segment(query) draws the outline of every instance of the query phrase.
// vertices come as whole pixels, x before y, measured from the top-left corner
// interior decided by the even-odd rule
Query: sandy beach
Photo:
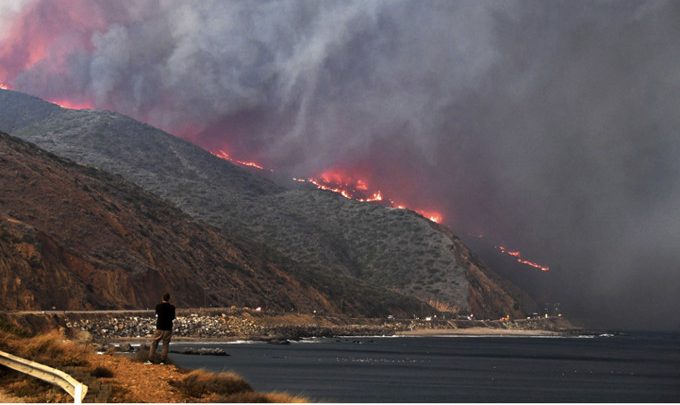
[[[558,336],[562,334],[558,332],[545,330],[521,329],[505,329],[478,327],[472,327],[470,328],[442,329],[417,329],[406,331],[399,331],[394,334],[398,336],[437,336],[460,335],[500,336]]]

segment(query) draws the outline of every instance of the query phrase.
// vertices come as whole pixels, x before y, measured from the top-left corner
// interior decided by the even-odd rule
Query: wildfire
[[[9,86],[2,82],[0,82],[0,89],[5,90],[9,90]]]
[[[293,178],[294,181],[304,183],[311,183],[319,189],[331,191],[339,194],[348,199],[352,199],[362,202],[376,202],[383,201],[383,197],[381,191],[369,192],[368,183],[364,180],[351,177],[336,171],[326,171],[317,178],[311,178],[305,179],[297,178]]]
[[[334,192],[346,198],[361,202],[376,203],[396,209],[409,209],[405,204],[397,203],[393,200],[385,197],[380,190],[372,191],[369,186],[366,180],[347,175],[339,171],[329,170],[324,172],[316,178],[293,178],[294,181],[302,183],[309,183],[320,189]],[[444,217],[441,213],[434,211],[429,211],[418,209],[411,209],[415,212],[436,223],[442,223]]]
[[[88,102],[76,102],[68,100],[62,99],[56,100],[48,100],[52,103],[57,105],[62,108],[67,109],[83,110],[84,109],[92,109],[94,108],[92,104]]]
[[[231,157],[229,153],[222,149],[218,150],[210,153],[217,157],[230,162],[243,166],[254,168],[260,170],[266,170],[263,166],[255,162],[238,160]]]
[[[519,263],[535,268],[544,272],[548,272],[550,269],[549,267],[537,263],[523,258],[521,252],[516,250],[510,250],[506,247],[502,245],[497,247],[499,251],[503,254],[513,257]]]
[[[440,213],[432,211],[427,211],[416,209],[415,212],[416,212],[435,223],[442,223],[443,219],[443,217]]]

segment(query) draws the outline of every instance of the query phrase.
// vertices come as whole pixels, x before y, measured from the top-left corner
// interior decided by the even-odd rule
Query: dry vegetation
[[[60,369],[68,367],[87,365],[87,359],[89,352],[85,346],[78,345],[65,339],[61,334],[56,331],[29,338],[19,336],[11,332],[0,331],[0,350],[6,351],[18,356],[29,359]],[[62,390],[51,385],[2,367],[0,374],[3,390],[28,402],[71,402],[71,398]]]
[[[294,396],[284,393],[259,393],[254,391],[248,383],[239,376],[231,372],[226,372],[214,373],[203,370],[194,370],[187,374],[184,378],[179,381],[170,383],[174,386],[181,392],[197,402],[286,402],[299,403],[306,402],[304,398]]]
[[[281,393],[256,393],[247,382],[237,375],[229,372],[213,373],[204,370],[190,371],[180,369],[172,365],[147,365],[122,355],[106,354],[97,354],[87,344],[75,342],[65,338],[62,333],[55,331],[31,337],[21,336],[13,332],[0,329],[0,349],[62,370],[77,367],[84,370],[98,382],[112,386],[109,402],[305,402],[304,398],[296,397]],[[4,368],[0,372],[0,384],[5,392],[25,402],[72,402],[71,398],[60,389],[38,380]]]
[[[322,192],[308,186],[280,185],[249,171],[229,164],[188,143],[156,129],[115,113],[91,111],[64,111],[19,127],[12,116],[0,120],[0,127],[15,128],[13,134],[61,156],[114,173],[167,200],[188,214],[221,229],[227,237],[263,245],[263,249],[253,248],[251,259],[267,256],[272,263],[283,263],[267,251],[281,253],[296,264],[281,268],[325,297],[329,305],[317,300],[318,309],[332,310],[354,315],[373,316],[421,313],[430,301],[454,310],[469,309],[469,292],[479,287],[478,295],[485,295],[484,286],[474,282],[464,263],[456,260],[460,249],[467,250],[440,227],[413,212],[351,201],[330,192]],[[498,308],[473,308],[478,316],[510,313],[513,307],[502,306]],[[14,103],[35,104],[35,100],[15,96]],[[210,281],[220,286],[222,280],[216,278]],[[272,291],[285,290],[273,284]],[[361,300],[362,296],[371,296],[373,300]],[[286,282],[283,275],[277,282]],[[257,304],[270,307],[272,303]]]

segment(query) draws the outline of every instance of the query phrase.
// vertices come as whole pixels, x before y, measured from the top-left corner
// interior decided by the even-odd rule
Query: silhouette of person
[[[152,339],[149,357],[149,361],[153,360],[156,353],[158,342],[163,341],[163,347],[161,357],[161,363],[166,363],[169,349],[169,345],[172,335],[173,321],[175,318],[175,306],[169,303],[170,297],[170,293],[165,293],[162,298],[162,302],[157,305],[155,309],[155,314],[157,319],[156,324],[156,331]]]

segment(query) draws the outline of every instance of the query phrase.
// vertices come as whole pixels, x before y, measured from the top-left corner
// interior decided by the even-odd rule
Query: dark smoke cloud
[[[443,210],[449,223],[460,233],[482,233],[524,250],[525,256],[550,264],[557,289],[542,293],[564,302],[579,316],[603,324],[631,327],[679,328],[680,252],[680,113],[680,3],[669,1],[355,1],[116,1],[58,2],[53,0],[24,3],[21,14],[0,21],[0,72],[16,89],[49,98],[77,98],[139,118],[209,148],[227,147],[235,156],[259,159],[269,166],[298,175],[312,175],[332,166],[358,171],[386,191],[420,207]],[[32,64],[24,49],[45,47],[44,58]]]

